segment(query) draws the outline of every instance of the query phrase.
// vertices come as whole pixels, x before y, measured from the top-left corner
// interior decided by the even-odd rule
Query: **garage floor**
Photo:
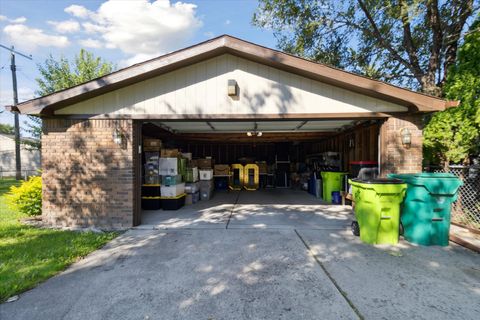
[[[200,228],[246,228],[291,229],[299,228],[306,229],[342,229],[350,225],[353,215],[350,206],[327,205],[322,203],[317,199],[304,191],[296,191],[288,189],[268,189],[256,191],[245,191],[217,192],[210,201],[200,201],[193,205],[186,206],[177,211],[144,211],[142,215],[142,225],[138,228],[145,229]]]
[[[345,228],[350,217],[347,208],[317,205],[313,198],[304,193],[288,198],[285,192],[247,194],[239,193],[217,194],[212,201],[184,208],[176,213],[154,214],[146,217],[141,229],[130,230],[59,275],[20,296],[18,301],[0,305],[0,319],[362,319],[477,319],[480,312],[480,255],[453,244],[448,247],[418,247],[403,241],[397,246],[371,246],[363,244]],[[261,199],[261,205],[253,205]]]

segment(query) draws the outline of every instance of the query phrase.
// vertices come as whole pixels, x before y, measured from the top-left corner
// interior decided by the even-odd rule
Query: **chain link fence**
[[[475,230],[480,231],[480,165],[466,166],[454,165],[447,170],[437,167],[430,167],[425,169],[430,172],[444,172],[453,173],[463,181],[464,185],[460,187],[457,201],[452,205],[452,222]]]

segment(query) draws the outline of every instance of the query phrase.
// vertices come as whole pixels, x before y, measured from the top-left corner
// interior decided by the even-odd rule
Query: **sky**
[[[181,2],[165,0],[76,0],[72,1],[54,0],[47,1],[37,0],[0,0],[0,44],[10,47],[14,46],[16,50],[33,57],[32,61],[16,55],[18,92],[20,102],[33,98],[37,87],[35,80],[39,75],[37,65],[43,63],[50,54],[56,58],[63,56],[71,59],[83,48],[115,64],[120,68],[198,43],[226,33],[271,48],[276,48],[276,42],[271,31],[252,26],[251,21],[258,4],[256,0],[185,0]],[[13,102],[9,51],[0,47],[0,108]],[[0,123],[13,123],[13,114],[4,111],[0,116]],[[21,115],[21,122],[26,119]]]

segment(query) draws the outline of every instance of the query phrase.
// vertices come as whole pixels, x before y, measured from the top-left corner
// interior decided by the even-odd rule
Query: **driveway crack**
[[[338,283],[336,281],[333,277],[328,271],[324,265],[318,258],[317,256],[310,247],[297,230],[298,229],[294,229],[294,230],[296,234],[308,251],[309,253],[320,267],[335,287],[337,290],[342,296],[344,298],[351,308],[359,318],[359,319],[363,320],[364,318],[363,316],[358,309],[354,304],[348,297],[346,292],[342,290]]]
[[[232,208],[230,212],[230,214],[225,228],[228,229],[229,224],[234,212],[235,208],[235,207],[237,204],[238,203],[241,192],[241,190],[239,191]]]

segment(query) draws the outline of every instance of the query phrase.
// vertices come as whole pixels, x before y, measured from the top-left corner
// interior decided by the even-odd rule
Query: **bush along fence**
[[[465,166],[457,165],[452,165],[448,170],[438,167],[427,167],[425,171],[432,172],[444,172],[453,173],[463,181],[464,185],[460,187],[459,191],[458,200],[452,205],[452,222],[465,227],[478,231],[480,231],[480,165]]]

